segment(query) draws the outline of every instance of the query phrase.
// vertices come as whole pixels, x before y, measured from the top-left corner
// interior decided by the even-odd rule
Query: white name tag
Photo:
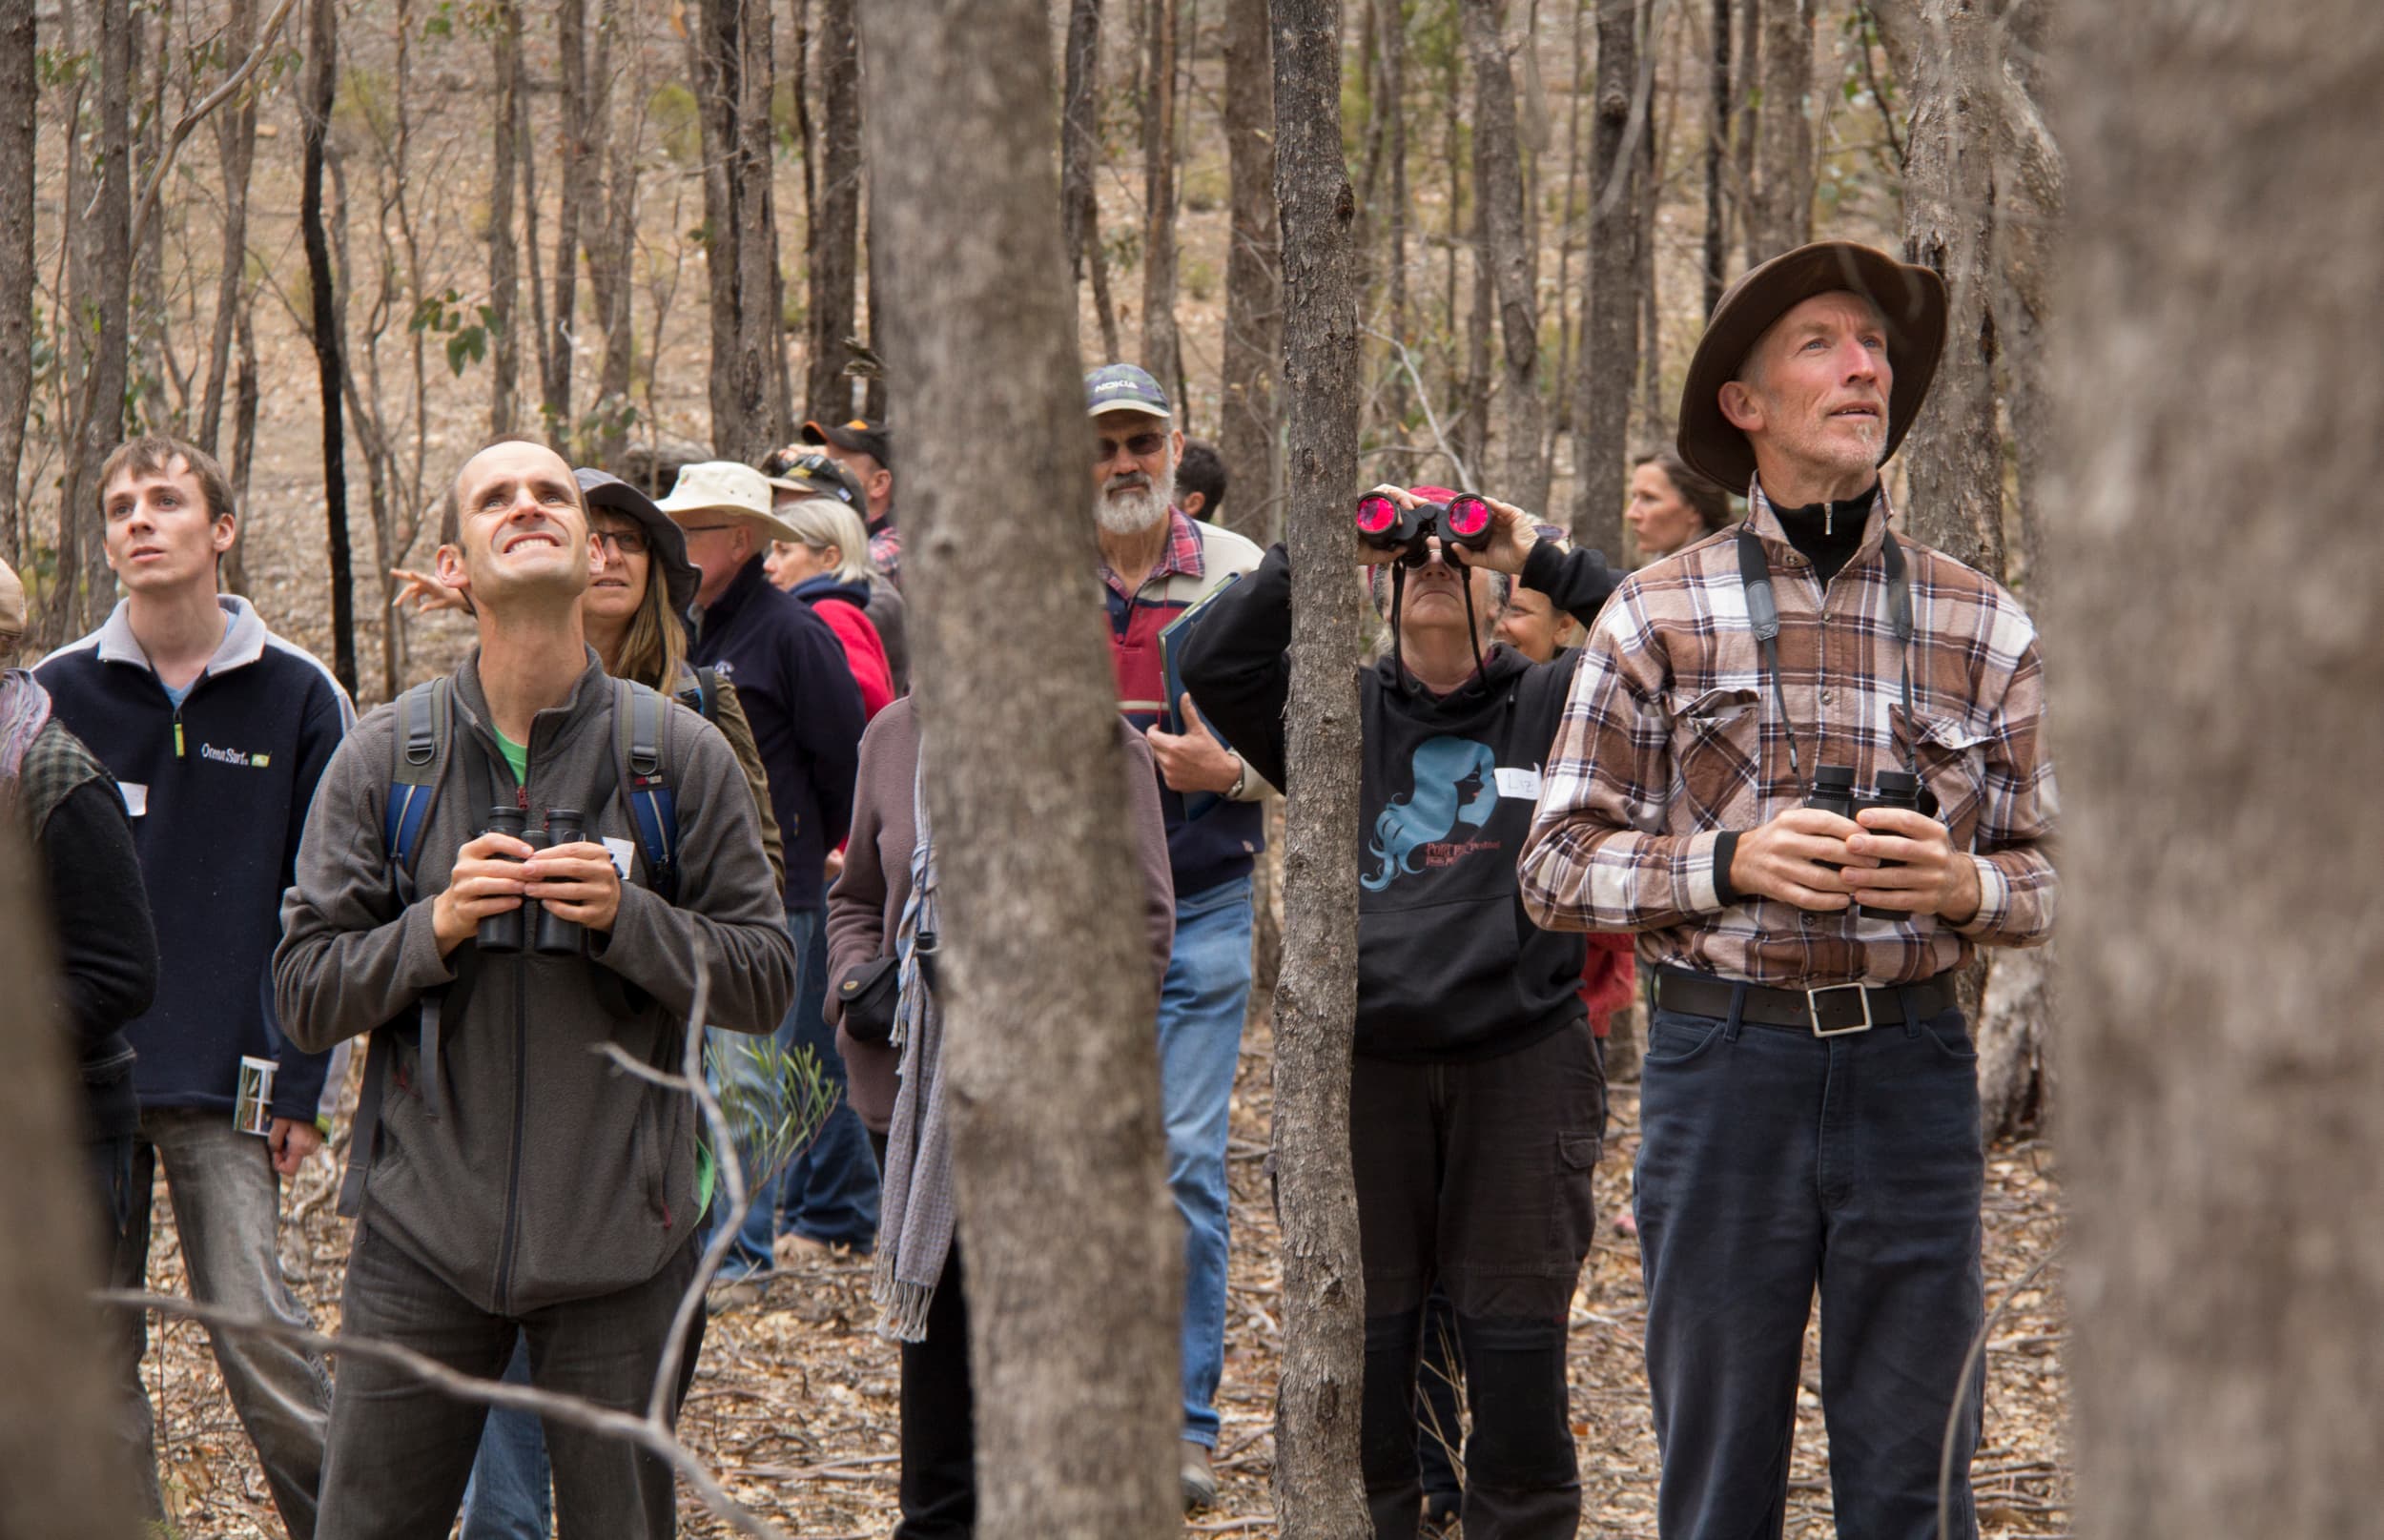
[[[629,879],[631,862],[634,851],[632,843],[628,839],[606,836],[602,841],[612,860],[620,876],[625,882]]]
[[[1496,787],[1500,796],[1505,797],[1536,800],[1541,793],[1542,778],[1538,769],[1497,767],[1494,773]]]
[[[147,786],[140,783],[118,783],[130,817],[140,817],[146,814]]]

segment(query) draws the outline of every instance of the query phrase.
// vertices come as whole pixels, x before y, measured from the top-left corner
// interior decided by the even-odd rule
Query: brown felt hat
[[[1682,461],[1737,494],[1744,492],[1756,476],[1756,460],[1750,441],[1723,416],[1718,398],[1721,387],[1737,377],[1750,350],[1783,315],[1806,298],[1836,291],[1850,291],[1874,302],[1886,320],[1892,378],[1883,461],[1894,453],[1927,395],[1943,344],[1947,304],[1944,284],[1936,273],[1853,242],[1830,241],[1797,247],[1748,271],[1720,298],[1690,365],[1679,409],[1676,445]]]

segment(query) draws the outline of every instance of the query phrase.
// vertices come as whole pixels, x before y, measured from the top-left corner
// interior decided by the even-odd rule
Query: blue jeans
[[[462,1502],[461,1540],[546,1540],[551,1532],[551,1476],[540,1417],[528,1411],[510,1407],[490,1408]],[[532,1383],[526,1341],[519,1337],[503,1377],[506,1383],[526,1386]]]
[[[1648,1300],[1647,1357],[1662,1465],[1657,1529],[1664,1540],[1735,1540],[1781,1533],[1803,1334],[1819,1286],[1822,1393],[1837,1532],[1846,1540],[1936,1540],[1941,1444],[1959,1395],[1952,1535],[1976,1536],[1967,1466],[1978,1442],[1981,1375],[1962,1384],[1962,1364],[1983,1318],[1981,1204],[1984,1171],[1974,1051],[1959,1010],[1836,1037],[1740,1021],[1658,1011],[1652,1018],[1643,1071],[1636,1212]]]
[[[1214,1403],[1223,1369],[1228,1243],[1226,1157],[1229,1108],[1251,978],[1252,885],[1247,875],[1178,898],[1173,951],[1161,992],[1158,1020],[1161,1082],[1171,1190],[1186,1227],[1182,1361],[1185,1439],[1214,1448],[1220,1425]]]
[[[828,956],[824,926],[813,924],[802,962],[794,1010],[794,1044],[812,1049],[837,1098],[816,1138],[789,1163],[779,1181],[777,1200],[782,1227],[808,1239],[868,1252],[873,1248],[878,1224],[880,1175],[864,1124],[849,1103],[847,1077],[833,1029],[823,1019]]]
[[[741,1142],[738,1150],[750,1204],[737,1239],[724,1258],[718,1277],[722,1281],[767,1277],[772,1270],[779,1178],[777,1173],[756,1178],[763,1153]],[[708,1027],[709,1073],[716,1095],[736,1091],[756,1097],[755,1106],[781,1111],[772,1094],[761,1091],[768,1080],[750,1054],[755,1036]],[[804,991],[814,982],[808,961],[798,966],[795,1004],[770,1037],[782,1051],[791,1053],[797,1040]],[[821,927],[822,912],[806,909],[787,912],[787,928],[798,959],[808,959],[812,938]],[[725,1177],[716,1181],[711,1201],[696,1243],[706,1246],[727,1214],[729,1201]],[[842,1070],[832,1044],[828,1058]],[[738,1120],[734,1108],[730,1109],[732,1125]]]

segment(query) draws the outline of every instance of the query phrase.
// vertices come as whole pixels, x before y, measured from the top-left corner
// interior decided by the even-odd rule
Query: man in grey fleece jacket
[[[656,893],[617,786],[615,688],[582,640],[577,606],[591,565],[587,517],[569,465],[542,446],[512,441],[480,452],[456,478],[460,544],[440,549],[440,580],[475,597],[481,646],[454,676],[453,710],[407,900],[395,883],[382,833],[398,722],[387,707],[361,722],[330,763],[309,816],[273,971],[285,1031],[310,1050],[375,1031],[366,1095],[379,1097],[379,1129],[351,1152],[364,1175],[342,1305],[342,1334],[401,1344],[466,1373],[495,1379],[524,1332],[536,1384],[633,1413],[645,1407],[675,1307],[693,1278],[701,1206],[693,1102],[621,1071],[601,1054],[605,1044],[675,1074],[702,965],[712,1025],[767,1033],[788,1009],[796,969],[745,782],[727,742],[694,712],[668,706],[662,746],[679,825],[676,899]],[[448,1533],[478,1444],[485,1408],[447,1398],[399,1369],[352,1357],[339,1367],[321,1496],[320,1540],[434,1540]],[[673,1532],[671,1473],[624,1442],[558,1425],[548,1427],[561,1534],[652,1537]],[[586,930],[585,956],[479,953],[473,937],[483,918],[520,909],[525,896]],[[554,808],[580,811],[586,838],[543,851],[484,829],[498,800],[523,809],[533,831]],[[421,1007],[427,995],[442,999],[433,1033]]]

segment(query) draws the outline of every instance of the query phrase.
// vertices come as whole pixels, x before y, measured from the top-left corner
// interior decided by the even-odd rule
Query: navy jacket
[[[222,596],[229,626],[224,640],[178,709],[173,706],[132,630],[124,601],[99,630],[50,655],[35,671],[52,696],[54,715],[94,753],[120,784],[129,811],[159,950],[155,1002],[124,1030],[137,1056],[134,1083],[142,1107],[234,1108],[242,1056],[273,1058],[278,1065],[271,1109],[273,1117],[314,1121],[328,1109],[332,1055],[301,1053],[285,1040],[272,1013],[270,961],[308,810],[322,770],[354,719],[353,704],[323,664],[272,633],[245,599]]]
[[[771,803],[784,841],[787,910],[816,910],[824,906],[823,865],[828,852],[843,841],[849,830],[864,718],[861,698],[835,633],[803,602],[769,584],[758,555],[746,565],[714,603],[704,608],[690,656],[697,667],[712,667],[735,685],[768,778]]]

